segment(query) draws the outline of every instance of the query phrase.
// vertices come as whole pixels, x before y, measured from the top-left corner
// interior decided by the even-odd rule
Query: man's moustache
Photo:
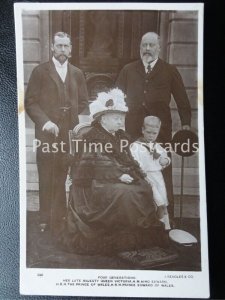
[[[67,58],[71,58],[71,54],[67,54],[69,55],[63,53],[61,54],[59,54],[59,56],[63,56]]]

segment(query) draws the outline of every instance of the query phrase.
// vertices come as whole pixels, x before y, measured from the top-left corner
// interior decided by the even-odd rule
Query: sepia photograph
[[[20,293],[32,295],[153,297],[178,297],[209,298],[208,257],[205,179],[203,119],[203,5],[198,3],[163,4],[113,3],[58,3],[52,4],[18,3],[14,5],[16,33],[20,158]]]

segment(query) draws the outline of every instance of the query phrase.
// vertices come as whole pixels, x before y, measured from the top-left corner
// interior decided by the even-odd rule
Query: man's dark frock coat
[[[37,150],[37,162],[39,177],[40,218],[40,222],[49,224],[49,220],[56,219],[56,221],[65,215],[66,207],[65,180],[66,180],[67,170],[63,163],[63,154],[59,145],[60,141],[67,144],[63,147],[63,151],[68,151],[68,130],[73,128],[78,122],[78,114],[82,112],[87,105],[87,101],[88,97],[85,79],[80,69],[68,63],[68,67],[65,82],[61,80],[52,61],[41,64],[34,69],[31,75],[27,89],[25,99],[25,107],[29,116],[35,124],[35,138],[41,141],[41,145]],[[59,135],[56,139],[53,134],[47,132],[42,130],[44,125],[48,121],[53,121],[59,128]],[[55,151],[52,147],[52,143],[57,143],[59,151],[53,154],[51,150]],[[43,147],[44,143],[48,143],[50,152],[43,151]],[[62,107],[67,107],[66,112],[63,112]]]
[[[122,69],[116,82],[116,86],[123,90],[127,97],[126,100],[129,110],[126,120],[126,129],[131,135],[135,139],[140,136],[144,117],[148,115],[153,115],[159,117],[162,123],[160,136],[163,141],[168,142],[171,140],[172,126],[170,107],[171,95],[173,95],[175,102],[176,102],[182,125],[190,125],[191,119],[191,108],[182,79],[175,66],[169,64],[160,59],[158,59],[152,71],[147,75],[143,64],[141,60],[133,62],[127,65]]]
[[[143,123],[144,117],[151,115],[159,117],[162,123],[159,135],[157,141],[161,143],[167,143],[171,142],[172,136],[172,123],[170,107],[171,96],[173,96],[177,106],[182,125],[191,125],[191,109],[190,105],[181,76],[175,66],[167,63],[160,59],[159,58],[154,67],[150,73],[146,74],[144,66],[141,60],[136,61],[126,65],[121,71],[115,85],[124,91],[127,97],[126,101],[129,109],[129,111],[126,116],[126,130],[131,136],[135,140],[142,135],[141,131]],[[172,218],[174,212],[173,205],[172,170],[172,165],[171,165],[163,171],[165,181],[170,205],[169,211]]]

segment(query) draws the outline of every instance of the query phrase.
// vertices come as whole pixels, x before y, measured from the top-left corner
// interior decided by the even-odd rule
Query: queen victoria
[[[129,147],[130,143],[129,138],[122,128],[124,128],[125,115],[128,109],[125,104],[124,95],[119,89],[114,89],[106,93],[99,93],[96,100],[90,106],[91,117],[93,118],[92,127],[77,143],[79,150],[76,154],[72,169],[72,188],[70,194],[68,213],[68,217],[62,238],[64,243],[70,251],[82,253],[111,253],[123,249],[135,249],[140,246],[156,243],[156,235],[158,240],[162,241],[164,230],[158,222],[156,218],[156,211],[152,196],[152,192],[151,188],[145,180],[145,175],[141,170],[138,164],[131,155]],[[153,234],[153,229],[155,225],[162,234],[157,233]]]

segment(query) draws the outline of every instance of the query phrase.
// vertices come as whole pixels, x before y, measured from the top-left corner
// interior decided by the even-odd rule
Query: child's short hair
[[[159,128],[160,130],[161,125],[161,121],[158,117],[154,116],[148,116],[144,118],[143,127],[145,128],[146,126],[150,126],[155,128]]]

